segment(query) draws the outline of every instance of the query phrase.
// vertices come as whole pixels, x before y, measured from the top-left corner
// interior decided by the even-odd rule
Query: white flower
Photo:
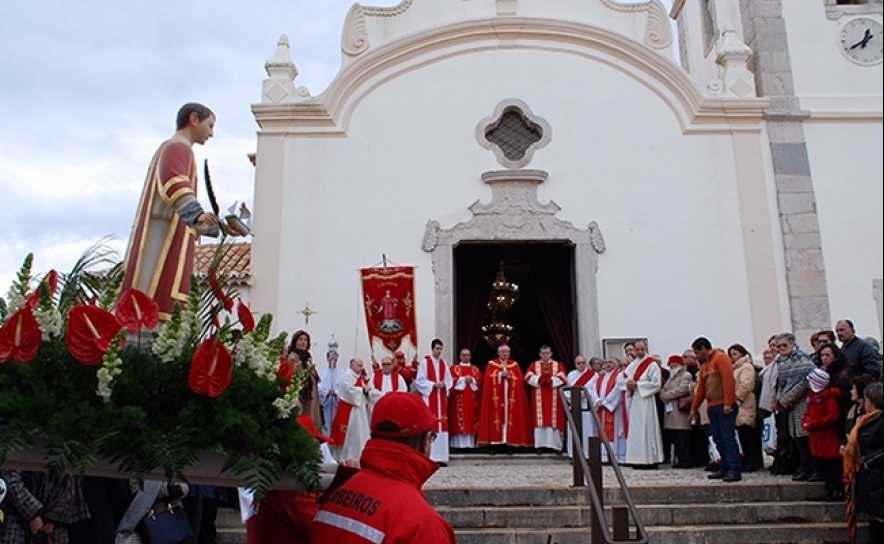
[[[23,307],[25,302],[25,297],[15,289],[14,285],[10,289],[7,295],[7,304],[8,314],[11,315],[13,314]]]
[[[60,336],[63,328],[63,319],[59,311],[53,307],[44,309],[40,307],[32,312],[40,327],[43,341],[49,341],[53,336],[56,337]]]
[[[96,390],[96,394],[101,397],[106,401],[110,400],[113,391],[111,386],[114,378],[122,373],[121,365],[123,361],[118,357],[114,357],[113,359],[104,361],[101,368],[96,373],[98,381]]]

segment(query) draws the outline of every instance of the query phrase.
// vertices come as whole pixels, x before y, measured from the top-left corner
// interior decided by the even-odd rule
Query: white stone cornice
[[[352,113],[362,99],[376,88],[397,77],[450,58],[485,51],[497,51],[504,45],[513,49],[546,51],[577,56],[605,65],[630,77],[651,90],[670,108],[685,133],[710,132],[758,131],[763,111],[769,106],[767,98],[745,97],[705,98],[691,78],[670,59],[641,44],[614,32],[585,25],[554,20],[514,17],[469,21],[443,26],[368,50],[345,67],[323,94],[301,104],[257,105],[252,109],[262,130],[282,130],[293,133],[345,133]]]
[[[639,12],[649,10],[649,5],[653,3],[653,0],[642,3],[622,3],[615,0],[599,0],[604,6],[612,10],[620,12]]]
[[[360,7],[365,14],[375,17],[392,17],[397,16],[407,11],[413,4],[414,0],[402,0],[398,5],[390,7],[375,7],[361,6],[355,3],[354,7]]]

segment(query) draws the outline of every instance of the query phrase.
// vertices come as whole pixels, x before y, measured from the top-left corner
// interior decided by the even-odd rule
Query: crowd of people
[[[523,366],[511,358],[510,346],[502,343],[483,370],[472,364],[470,349],[460,349],[458,363],[450,364],[442,358],[443,342],[434,338],[428,355],[408,361],[400,350],[368,365],[359,357],[350,359],[346,369],[338,369],[337,343],[329,343],[324,372],[318,373],[310,353],[311,339],[305,331],[296,332],[287,351],[289,364],[310,372],[299,397],[303,423],[319,441],[327,463],[340,465],[333,486],[323,494],[273,491],[261,504],[247,506],[249,544],[260,544],[286,530],[290,542],[349,542],[354,535],[386,535],[395,530],[427,535],[427,542],[454,542],[452,528],[428,506],[418,490],[434,471],[448,463],[451,450],[575,452],[559,390],[583,408],[581,450],[588,452],[588,437],[603,434],[611,445],[601,451],[601,461],[610,462],[609,450],[619,464],[638,470],[706,468],[709,479],[739,483],[743,473],[765,469],[796,481],[824,482],[820,501],[849,501],[852,513],[868,520],[873,541],[881,541],[881,408],[882,402],[881,357],[874,341],[858,338],[850,320],[841,320],[832,329],[811,336],[812,353],[804,352],[791,332],[772,335],[758,362],[739,342],[722,350],[704,337],[696,338],[684,352],[664,358],[650,353],[644,339],[625,344],[623,356],[576,357],[572,368],[554,359],[551,346],[540,346],[537,360]],[[10,499],[2,544],[17,544],[40,532],[55,534],[54,542],[68,542],[66,527],[74,518],[58,519],[45,500],[59,497],[58,488],[74,508],[60,509],[70,516],[82,515],[87,501],[72,478],[55,482],[3,470]]]
[[[372,403],[393,391],[409,391],[422,398],[436,418],[430,458],[443,465],[448,462],[450,448],[496,452],[526,449],[574,454],[559,389],[578,387],[583,414],[581,442],[586,453],[588,438],[603,430],[618,463],[637,470],[706,468],[709,479],[731,483],[743,480],[743,473],[762,470],[797,481],[824,482],[823,491],[813,499],[821,501],[852,501],[852,510],[869,520],[872,535],[881,535],[880,434],[853,431],[859,427],[874,428],[881,402],[881,355],[876,340],[858,338],[851,320],[839,320],[833,329],[812,334],[810,353],[803,351],[792,333],[773,334],[758,361],[739,342],[722,349],[700,336],[682,353],[663,358],[649,353],[644,339],[625,344],[623,357],[575,357],[572,369],[553,359],[551,347],[541,345],[537,361],[523,366],[510,358],[510,346],[500,344],[497,356],[481,370],[472,364],[470,350],[461,349],[458,363],[450,365],[441,359],[442,342],[434,339],[429,356],[407,362],[401,352],[382,360],[372,374],[358,357],[350,361],[351,379],[323,386],[322,405],[330,406],[330,398],[365,409],[346,409],[345,433],[338,436],[348,445],[348,433],[355,437],[353,447],[343,455],[355,458],[368,438]],[[861,454],[858,445],[863,436],[871,456]],[[602,448],[602,462],[608,462],[609,449]],[[342,422],[340,410],[332,421]]]

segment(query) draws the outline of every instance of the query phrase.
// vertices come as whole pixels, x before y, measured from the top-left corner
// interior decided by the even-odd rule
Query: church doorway
[[[503,243],[463,242],[453,248],[454,287],[455,343],[453,353],[456,361],[460,348],[470,348],[473,354],[472,362],[483,370],[488,361],[496,357],[496,345],[486,340],[490,331],[497,330],[501,337],[512,336],[508,342],[512,350],[512,358],[519,362],[524,372],[532,361],[537,360],[540,346],[546,343],[552,347],[555,359],[565,363],[569,368],[579,348],[575,307],[574,246],[560,242],[509,242]],[[491,311],[488,304],[493,292],[502,295],[493,306],[498,312]],[[513,285],[518,286],[518,299],[510,305],[504,299],[513,295]],[[503,323],[486,331],[482,330],[493,322]],[[500,291],[494,287],[499,288],[507,284],[508,289]],[[501,286],[500,271],[505,279]],[[512,326],[511,334],[506,326]]]

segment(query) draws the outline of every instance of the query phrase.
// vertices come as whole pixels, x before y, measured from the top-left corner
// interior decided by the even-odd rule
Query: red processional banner
[[[379,361],[384,355],[390,355],[397,350],[402,350],[409,356],[415,352],[417,344],[414,289],[414,266],[384,266],[361,269],[364,308],[368,334],[373,356]]]

